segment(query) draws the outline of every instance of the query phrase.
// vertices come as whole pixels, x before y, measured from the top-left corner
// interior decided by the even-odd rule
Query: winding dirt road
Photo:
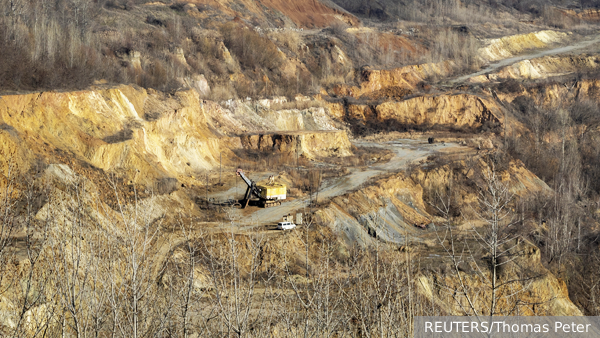
[[[454,84],[463,82],[473,77],[491,73],[499,69],[524,60],[528,60],[546,56],[566,53],[585,48],[600,42],[600,35],[591,38],[579,41],[572,45],[560,47],[556,48],[523,55],[505,59],[495,63],[491,64],[487,67],[477,72],[452,79],[447,82],[450,84]]]
[[[365,182],[371,178],[380,175],[391,172],[401,171],[407,168],[409,164],[426,158],[431,155],[442,151],[454,154],[471,152],[472,148],[460,146],[454,143],[438,144],[429,144],[425,141],[417,140],[398,140],[390,142],[380,143],[361,141],[354,141],[353,144],[357,146],[379,147],[391,150],[395,154],[389,162],[378,165],[370,166],[365,170],[354,168],[350,168],[350,174],[343,177],[331,179],[324,182],[318,196],[319,199],[329,199],[341,195],[358,188]],[[256,225],[271,224],[282,220],[282,216],[288,214],[304,209],[311,202],[311,196],[306,197],[283,203],[280,206],[262,209],[254,212],[251,217]],[[316,192],[312,197],[316,199]]]

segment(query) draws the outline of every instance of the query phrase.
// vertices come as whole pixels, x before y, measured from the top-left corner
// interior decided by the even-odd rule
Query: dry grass
[[[295,54],[299,52],[301,44],[303,43],[303,39],[298,32],[291,30],[286,30],[279,32],[273,32],[268,35],[273,40],[286,48]]]
[[[291,109],[304,110],[312,108],[319,108],[327,106],[323,101],[313,100],[293,100],[295,101],[283,102],[279,103],[279,102],[272,103],[270,106],[271,109],[276,111],[281,110],[289,110]]]
[[[209,97],[211,100],[218,101],[223,101],[236,98],[236,94],[230,83],[225,83],[223,84],[219,83],[215,83],[211,89],[211,92]]]
[[[330,87],[336,84],[342,84],[346,82],[344,76],[337,74],[330,74],[328,75],[327,75],[321,79],[321,85],[325,87]]]

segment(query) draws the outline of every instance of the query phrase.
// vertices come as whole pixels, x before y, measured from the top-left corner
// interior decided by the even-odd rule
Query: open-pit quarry
[[[563,29],[538,19],[516,21],[506,28],[497,20],[469,25],[460,23],[468,4],[447,10],[453,20],[436,22],[413,13],[411,19],[400,19],[390,2],[360,6],[342,1],[300,1],[294,7],[283,1],[205,1],[179,3],[162,1],[133,5],[117,2],[101,7],[123,20],[135,16],[148,41],[137,45],[132,35],[125,46],[101,52],[118,58],[124,81],[97,79],[80,89],[50,90],[17,88],[0,92],[0,277],[0,336],[90,336],[92,331],[103,337],[313,336],[362,337],[376,335],[410,336],[412,318],[419,315],[486,316],[576,316],[600,314],[598,283],[600,216],[600,87],[600,36],[595,25],[597,10],[545,9],[543,20],[560,16]],[[98,30],[109,47],[118,34],[105,12]],[[164,48],[164,67],[136,48]],[[154,29],[167,36],[188,33],[179,48]],[[171,76],[168,89],[154,84]],[[293,229],[281,230],[282,221],[296,223]],[[246,41],[260,47],[264,55],[248,48]],[[468,62],[460,57],[469,49]]]

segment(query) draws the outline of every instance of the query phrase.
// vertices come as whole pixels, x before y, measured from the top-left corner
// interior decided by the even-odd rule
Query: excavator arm
[[[242,169],[240,168],[238,168],[236,172],[236,174],[242,178],[248,186],[249,187],[253,185],[253,183],[250,179],[246,177]]]
[[[242,178],[247,185],[247,189],[242,204],[242,208],[248,207],[247,206],[252,195],[253,193],[256,197],[260,198],[260,193],[254,182],[252,181],[247,177],[245,175],[242,169],[238,168],[236,172],[236,174]]]

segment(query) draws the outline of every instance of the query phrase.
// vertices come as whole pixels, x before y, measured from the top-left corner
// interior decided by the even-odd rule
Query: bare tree
[[[57,300],[65,315],[64,322],[66,327],[77,337],[83,337],[93,334],[98,335],[103,331],[106,318],[104,314],[106,309],[107,291],[103,286],[101,276],[103,260],[102,252],[106,244],[106,238],[101,227],[88,213],[90,209],[89,203],[97,205],[99,201],[90,199],[92,186],[83,178],[76,177],[68,189],[71,194],[66,196],[62,194],[49,202],[61,213],[53,219],[53,230],[48,247],[48,254],[55,263],[56,271],[53,275],[54,280],[53,285],[57,294]]]
[[[12,265],[16,267],[6,275],[5,286],[6,295],[13,306],[13,316],[15,324],[12,331],[7,336],[16,337],[25,336],[37,336],[50,329],[52,321],[56,314],[56,307],[48,299],[53,299],[56,295],[51,285],[52,276],[55,272],[55,267],[44,254],[51,231],[52,210],[48,213],[46,219],[40,220],[35,217],[37,211],[35,201],[40,194],[44,194],[46,187],[34,181],[23,181],[21,187],[23,194],[20,199],[13,195],[17,203],[22,203],[22,210],[19,210],[18,227],[24,233],[18,244],[13,242],[12,250],[22,246],[22,253],[13,255],[13,263],[6,266]]]
[[[343,282],[336,273],[340,267],[334,259],[334,255],[336,248],[336,242],[335,238],[318,233],[312,222],[308,222],[300,228],[294,229],[295,234],[288,235],[290,241],[300,240],[304,253],[302,270],[298,265],[299,261],[294,253],[287,250],[284,244],[283,249],[283,270],[284,274],[282,288],[292,290],[294,294],[284,297],[283,301],[286,306],[281,312],[286,329],[291,332],[296,331],[299,336],[316,336],[329,337],[335,335],[344,330],[344,326],[349,319],[344,307],[343,297],[340,297]],[[313,235],[320,237],[318,243],[314,243]]]
[[[246,337],[250,335],[259,335],[270,327],[261,324],[261,320],[270,316],[272,308],[268,308],[270,293],[268,286],[273,277],[273,271],[269,265],[263,267],[262,254],[262,249],[265,240],[263,236],[257,235],[235,235],[237,220],[230,212],[229,233],[202,237],[201,242],[201,254],[202,262],[208,271],[211,287],[211,296],[213,301],[205,311],[204,317],[208,322],[214,313],[219,320],[213,325],[204,325],[205,329],[213,334],[223,336]],[[262,294],[257,292],[260,284]]]
[[[168,302],[168,298],[158,292],[155,278],[162,273],[164,267],[156,262],[163,262],[160,258],[168,248],[162,245],[160,234],[163,216],[155,216],[150,201],[140,201],[137,197],[137,191],[134,187],[134,204],[126,205],[121,201],[114,182],[110,182],[117,198],[119,210],[112,220],[112,228],[107,231],[107,245],[110,252],[108,269],[110,296],[109,296],[113,314],[113,336],[132,337],[141,337],[151,333],[158,335],[164,328],[164,321],[170,314],[171,306]]]
[[[482,169],[477,204],[471,208],[476,218],[476,222],[464,219],[471,230],[459,232],[455,230],[450,217],[450,205],[452,198],[438,194],[439,205],[434,205],[445,220],[444,226],[436,229],[438,241],[449,259],[454,273],[459,278],[454,285],[440,285],[451,297],[464,315],[479,316],[513,315],[523,313],[521,308],[530,306],[522,297],[534,279],[540,277],[540,274],[518,271],[518,260],[524,256],[521,250],[523,240],[515,234],[514,226],[520,223],[514,212],[514,195],[501,180],[492,162],[489,167]],[[481,281],[483,288],[473,287],[473,277]],[[539,303],[547,301],[540,298]]]
[[[8,251],[13,242],[13,236],[16,230],[16,218],[17,198],[18,192],[16,188],[16,176],[18,171],[18,167],[14,160],[14,154],[7,154],[0,148],[0,285],[2,285],[6,277],[7,268],[14,255]],[[7,290],[1,290],[0,295]]]

